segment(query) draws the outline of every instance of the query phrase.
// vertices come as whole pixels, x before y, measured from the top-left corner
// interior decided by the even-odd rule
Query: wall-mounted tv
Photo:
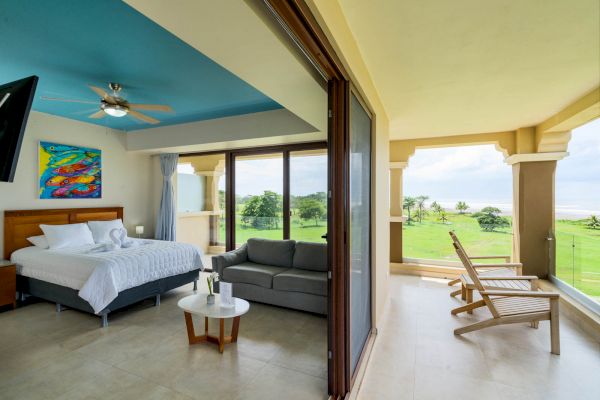
[[[27,78],[1,85],[0,86],[0,181],[9,182],[13,181],[17,165],[18,159],[27,121],[33,100],[38,80],[38,76],[32,76]]]

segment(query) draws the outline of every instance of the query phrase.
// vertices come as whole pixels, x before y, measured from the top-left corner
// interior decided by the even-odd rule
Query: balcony
[[[459,300],[449,297],[450,289],[445,280],[393,274],[390,278],[390,296],[359,394],[358,399],[396,400],[403,399],[440,399],[445,398],[468,399],[600,399],[598,376],[600,369],[600,342],[582,330],[576,322],[561,313],[561,356],[554,356],[549,351],[550,336],[547,321],[541,322],[539,329],[533,329],[526,324],[500,326],[459,336],[453,336],[453,329],[490,317],[486,310],[476,310],[472,315],[450,316],[450,309],[459,305]]]

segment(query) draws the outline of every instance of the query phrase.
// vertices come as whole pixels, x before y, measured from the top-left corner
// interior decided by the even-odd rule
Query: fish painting
[[[74,199],[89,198],[101,198],[102,178],[101,150],[76,146],[66,145],[41,141],[39,145],[39,199],[48,199],[70,198]]]

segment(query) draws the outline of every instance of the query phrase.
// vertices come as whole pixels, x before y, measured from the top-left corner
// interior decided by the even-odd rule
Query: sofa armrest
[[[245,244],[239,248],[235,250],[231,251],[218,255],[212,257],[212,261],[213,271],[218,273],[220,278],[222,278],[223,270],[228,267],[242,263],[247,261],[247,245]]]

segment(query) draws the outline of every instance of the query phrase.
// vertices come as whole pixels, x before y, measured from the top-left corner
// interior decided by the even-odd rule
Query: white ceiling
[[[338,0],[346,17],[390,119],[390,139],[413,138],[511,130],[537,124],[596,87],[600,84],[600,2],[596,0],[455,0],[420,1],[408,0]]]

